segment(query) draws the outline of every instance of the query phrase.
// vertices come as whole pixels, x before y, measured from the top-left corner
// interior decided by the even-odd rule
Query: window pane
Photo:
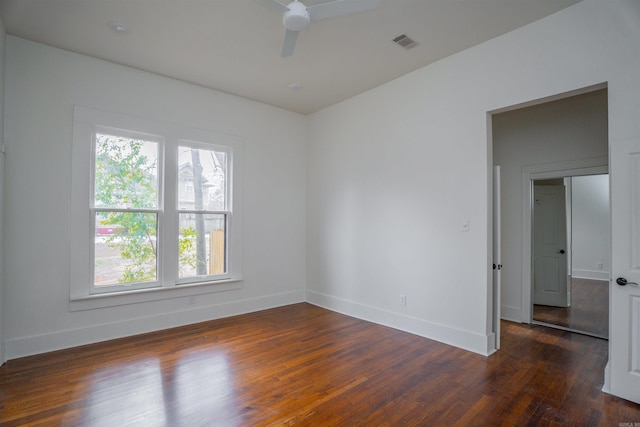
[[[119,136],[100,134],[96,135],[95,183],[95,197],[94,202],[96,207],[121,208],[158,208],[158,171],[157,167],[158,159],[158,143]]]
[[[191,148],[182,146],[179,148],[178,181],[178,191],[179,209],[192,210],[226,210],[226,186],[227,152]]]
[[[94,257],[94,283],[96,287],[111,285],[136,283],[153,281],[157,280],[157,213],[127,212],[97,212],[95,220]]]
[[[179,277],[184,278],[226,273],[226,235],[226,214],[204,214],[182,213],[179,217]]]

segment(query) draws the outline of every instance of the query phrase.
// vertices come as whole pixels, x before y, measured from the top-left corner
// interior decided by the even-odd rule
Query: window
[[[154,290],[186,295],[226,288],[220,285],[240,280],[240,190],[241,140],[237,137],[188,128],[177,125],[84,108],[76,107],[74,117],[74,133],[72,161],[71,301],[101,298],[103,302],[92,307],[104,306],[104,297]],[[165,297],[140,297],[136,301]]]
[[[228,209],[227,181],[227,151],[200,148],[194,146],[178,146],[178,160],[181,179],[188,181],[185,187],[178,186],[179,232],[179,280],[183,281],[206,276],[224,275],[226,271],[226,228],[227,220],[231,213]]]
[[[162,142],[150,141],[148,136],[135,136],[112,130],[101,130],[97,129],[94,136],[94,154],[92,163],[93,191],[90,212],[94,233],[92,246],[93,256],[93,291],[117,290],[119,286],[152,283],[158,281],[158,217],[160,212],[159,195],[159,150]]]

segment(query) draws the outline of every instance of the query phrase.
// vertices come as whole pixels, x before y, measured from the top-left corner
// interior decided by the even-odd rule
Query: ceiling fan
[[[262,0],[262,2],[275,9],[283,14],[283,24],[286,30],[281,56],[284,57],[292,56],[299,32],[307,28],[312,20],[313,21],[362,11],[371,10],[377,8],[381,0],[337,0],[306,7],[302,2],[295,0],[286,5],[277,0]]]

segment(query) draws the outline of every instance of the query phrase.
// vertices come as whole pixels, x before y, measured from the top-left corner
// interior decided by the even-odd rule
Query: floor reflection
[[[204,419],[211,425],[215,425],[220,421],[232,419],[235,408],[233,402],[235,395],[235,389],[232,375],[225,354],[220,352],[199,351],[180,356],[176,361],[163,361],[163,392],[168,403],[165,407],[165,415],[169,425],[200,425]]]
[[[533,320],[563,327],[576,331],[589,333],[604,338],[608,338],[609,300],[609,281],[572,278],[570,282],[571,290],[571,307],[557,307],[537,305],[533,305]]]
[[[233,378],[224,352],[198,351],[186,354],[177,354],[173,357],[149,358],[104,367],[95,371],[87,382],[82,405],[87,410],[66,420],[73,424],[110,427],[119,426],[159,426],[200,425],[205,419],[209,425],[216,425],[217,421],[233,419],[234,410],[233,400],[235,396]]]
[[[83,414],[81,425],[102,426],[109,427],[127,425],[138,425],[157,426],[166,425],[164,406],[162,375],[158,358],[148,358],[131,363],[112,365],[95,371],[88,382],[84,406],[88,410]]]

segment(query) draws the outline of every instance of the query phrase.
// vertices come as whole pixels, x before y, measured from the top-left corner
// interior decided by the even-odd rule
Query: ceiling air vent
[[[401,34],[403,35],[398,36],[393,39],[394,40],[392,41],[408,50],[416,46],[417,46],[418,43],[412,39],[407,36],[406,34]]]

